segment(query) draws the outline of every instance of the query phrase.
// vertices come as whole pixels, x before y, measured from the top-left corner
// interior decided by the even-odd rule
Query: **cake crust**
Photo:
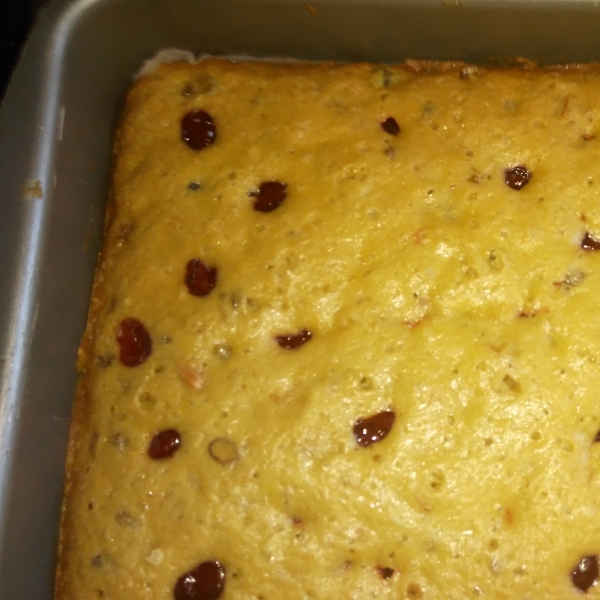
[[[164,65],[137,82],[129,93],[115,144],[115,163],[104,244],[95,278],[88,321],[77,360],[80,373],[70,435],[55,600],[187,599],[181,577],[204,565],[221,565],[222,598],[461,598],[530,599],[596,597],[600,496],[600,412],[594,395],[599,371],[600,211],[598,187],[599,66],[484,68],[468,64],[410,61],[400,66],[208,61]],[[139,364],[124,365],[125,320],[133,328]],[[138,322],[152,340],[148,355],[139,352],[144,339]]]

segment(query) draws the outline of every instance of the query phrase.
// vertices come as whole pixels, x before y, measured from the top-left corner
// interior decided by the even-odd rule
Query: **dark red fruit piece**
[[[520,165],[508,168],[504,172],[504,181],[506,185],[515,190],[520,190],[528,183],[532,176],[531,172],[523,165]]]
[[[213,144],[217,138],[216,127],[213,118],[205,111],[196,109],[187,113],[181,120],[181,136],[183,141],[191,148],[195,150],[201,150]]]
[[[388,435],[395,421],[395,412],[387,410],[368,417],[359,419],[354,423],[353,432],[357,442],[361,446],[366,447],[383,439]]]
[[[253,206],[256,211],[263,212],[271,212],[280,206],[287,196],[287,184],[277,181],[267,181],[260,184],[258,191],[249,192],[248,195],[255,198],[254,204]]]
[[[597,583],[599,572],[598,557],[594,555],[590,555],[581,558],[571,573],[571,580],[574,586],[585,593],[588,589]]]
[[[134,318],[125,318],[119,325],[117,330],[116,337],[120,350],[120,360],[123,365],[127,367],[134,367],[143,363],[150,355],[152,351],[152,341],[149,333],[143,324],[138,320]]]
[[[396,136],[400,133],[400,127],[396,121],[393,117],[389,117],[380,124],[383,130],[387,132],[388,134]]]
[[[392,577],[394,573],[394,569],[387,567],[379,567],[378,565],[377,569],[379,573],[379,574],[384,580],[388,580]]]
[[[286,349],[291,350],[299,348],[307,342],[312,338],[312,333],[306,329],[302,329],[299,333],[295,334],[286,334],[275,336],[274,339],[280,347]]]
[[[206,296],[212,292],[216,285],[217,279],[217,269],[208,265],[199,259],[194,258],[189,261],[186,267],[185,282],[188,289],[189,293],[195,296]]]
[[[148,448],[148,456],[155,460],[170,458],[179,448],[181,444],[181,437],[178,431],[174,429],[169,429],[158,432],[153,438]]]
[[[180,577],[177,581],[174,590],[174,594],[175,600],[216,600],[222,595],[225,585],[225,568],[217,561],[211,561],[202,563]]]
[[[589,234],[589,232],[586,232],[581,242],[581,248],[585,250],[592,251],[600,250],[600,242]]]

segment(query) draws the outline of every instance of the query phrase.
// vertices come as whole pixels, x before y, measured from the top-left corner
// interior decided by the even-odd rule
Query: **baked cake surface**
[[[600,359],[600,229],[599,72],[594,66],[562,69],[486,69],[462,65],[410,63],[401,66],[239,63],[216,60],[166,65],[136,83],[129,95],[119,133],[107,238],[98,269],[87,330],[80,352],[81,379],[73,419],[56,597],[60,600],[222,599],[515,599],[600,598],[597,555],[600,551]]]

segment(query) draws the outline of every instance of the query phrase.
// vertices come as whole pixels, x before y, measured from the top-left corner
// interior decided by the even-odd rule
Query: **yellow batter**
[[[167,65],[139,81],[130,92],[118,138],[110,225],[98,272],[80,366],[83,371],[72,432],[57,600],[172,600],[180,578],[201,564],[220,564],[221,586],[196,597],[235,600],[497,599],[550,600],[600,597],[600,587],[577,572],[580,559],[600,554],[600,444],[594,441],[600,426],[600,253],[593,248],[600,236],[600,72],[596,68],[487,70],[457,64],[400,66],[237,63],[211,60]],[[121,342],[127,318],[141,324],[152,343],[150,353],[134,366],[123,365]],[[205,147],[193,149],[183,140],[182,119],[192,111],[208,127]],[[283,200],[269,212],[255,209],[264,182],[278,182]],[[171,455],[156,459],[148,453],[156,434],[175,431],[166,442]],[[205,277],[214,268],[214,280],[204,296],[190,293],[189,278]],[[384,425],[361,445],[359,428],[382,412]],[[515,166],[528,175],[510,187]],[[284,346],[300,334],[307,338],[294,349]]]

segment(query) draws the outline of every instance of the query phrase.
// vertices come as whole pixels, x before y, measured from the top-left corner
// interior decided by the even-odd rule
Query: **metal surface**
[[[0,600],[50,600],[52,593],[64,461],[74,384],[76,351],[83,330],[96,255],[99,245],[110,164],[111,131],[132,75],[144,59],[162,47],[181,47],[200,53],[348,60],[400,61],[406,58],[464,59],[477,61],[521,55],[553,62],[600,60],[600,10],[593,1],[463,1],[459,4],[426,0],[312,0],[312,5],[296,0],[56,0],[43,14],[16,69],[0,113]]]

